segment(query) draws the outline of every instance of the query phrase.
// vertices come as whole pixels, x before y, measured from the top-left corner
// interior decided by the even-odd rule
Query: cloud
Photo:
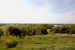
[[[47,7],[44,7],[40,9],[35,8],[33,5],[29,4],[27,1],[23,1],[23,0],[22,1],[20,0],[21,1],[13,0],[13,1],[7,0],[7,1],[4,0],[4,1],[1,1],[1,5],[0,6],[2,7],[0,9],[1,10],[0,13],[2,14],[0,15],[1,17],[0,17],[0,21],[1,23],[45,23],[48,22],[48,18],[50,20],[49,18],[51,18],[51,17],[53,18],[52,16],[54,16],[54,15],[52,15],[52,13],[48,11],[48,8]],[[50,14],[51,14],[51,15]],[[52,20],[52,19],[51,20]]]
[[[72,0],[68,0],[70,1],[66,0],[61,1],[59,0],[0,0],[0,23],[75,23],[73,22],[75,18],[74,15],[75,17],[74,13],[75,15],[75,10],[74,12],[75,8],[74,10],[75,6],[74,8],[75,4],[74,5],[75,2]]]

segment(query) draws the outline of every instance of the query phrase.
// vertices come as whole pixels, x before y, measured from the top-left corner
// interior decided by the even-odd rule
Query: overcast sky
[[[75,0],[0,0],[0,23],[75,23]]]

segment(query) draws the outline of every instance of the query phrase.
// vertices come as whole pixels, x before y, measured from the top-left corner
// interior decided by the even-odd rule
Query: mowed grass
[[[12,48],[6,48],[2,46],[5,46],[3,42],[3,40],[2,42],[0,38],[0,50],[75,50],[75,36],[73,35],[69,35],[63,34],[65,35],[61,34],[52,34],[48,35],[37,35],[31,36],[27,36],[20,38],[18,37],[19,42],[16,47]],[[9,36],[8,35],[8,37],[9,37]]]

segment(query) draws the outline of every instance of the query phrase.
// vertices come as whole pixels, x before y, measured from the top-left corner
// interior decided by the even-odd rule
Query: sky
[[[0,0],[0,23],[55,23],[53,24],[63,23],[68,24],[66,23],[72,24],[70,23],[75,24],[75,0]]]

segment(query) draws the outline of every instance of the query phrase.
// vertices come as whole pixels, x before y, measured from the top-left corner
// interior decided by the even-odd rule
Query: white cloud
[[[35,8],[34,6],[32,6],[32,5],[25,1],[23,2],[23,0],[19,1],[18,0],[8,0],[6,1],[6,0],[2,0],[2,1],[0,0],[0,21],[1,23],[12,23],[13,22],[13,23],[16,22],[16,23],[20,23],[23,22],[23,23],[41,23],[42,22],[42,23],[45,23],[48,22],[48,20],[50,20],[49,18],[51,18],[51,17],[53,18],[52,16],[55,16],[53,15],[49,12],[47,7],[44,7],[40,9]],[[52,19],[51,20],[52,20]]]
[[[48,5],[48,3],[47,4],[45,3],[45,6],[43,6],[43,7],[39,8],[36,6],[36,7],[31,4],[29,2],[27,2],[27,0],[0,0],[0,23],[61,23],[61,22],[64,22],[67,21],[66,19],[67,19],[67,17],[65,18],[65,16],[69,16],[67,13],[65,14],[63,13],[61,14],[60,12],[59,14],[55,14],[55,13],[53,13],[52,11],[49,11],[50,8],[52,9],[51,6]],[[69,18],[68,21],[71,21]],[[71,16],[71,15],[70,16]],[[65,19],[65,20],[64,19]]]

